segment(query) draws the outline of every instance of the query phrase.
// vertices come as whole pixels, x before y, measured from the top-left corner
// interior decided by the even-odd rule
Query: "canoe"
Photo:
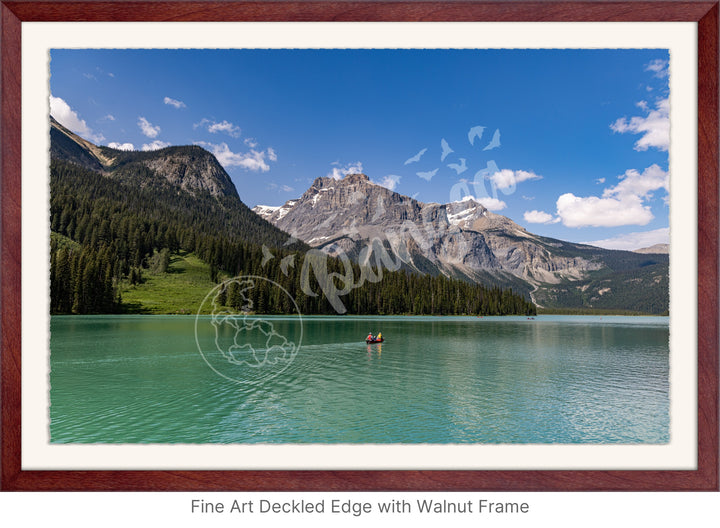
[[[372,340],[366,339],[366,344],[380,343],[384,342],[384,338],[380,338],[382,339],[376,339]]]

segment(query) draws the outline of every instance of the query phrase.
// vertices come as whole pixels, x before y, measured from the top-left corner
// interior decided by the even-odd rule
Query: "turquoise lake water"
[[[270,316],[217,319],[189,316],[52,316],[51,321],[50,431],[52,443],[588,443],[667,443],[669,439],[669,319],[665,317],[598,317],[576,316],[501,317],[276,317]],[[366,334],[381,331],[387,340],[381,344],[365,345]]]

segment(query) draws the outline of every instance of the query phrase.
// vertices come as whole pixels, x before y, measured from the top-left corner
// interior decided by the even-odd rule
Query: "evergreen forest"
[[[51,244],[50,261],[51,314],[92,314],[133,312],[122,300],[123,287],[142,288],[146,275],[172,273],[171,259],[177,254],[192,254],[208,265],[208,290],[226,278],[245,275],[260,276],[280,285],[294,298],[302,315],[338,313],[338,305],[324,294],[330,289],[337,294],[344,310],[349,314],[482,315],[534,315],[537,309],[531,302],[511,290],[440,276],[420,275],[404,270],[361,269],[358,265],[327,256],[324,278],[309,272],[303,262],[312,251],[299,240],[287,245],[289,236],[251,212],[236,196],[214,196],[199,191],[187,192],[156,177],[150,172],[140,174],[129,166],[110,176],[53,158],[51,165]],[[286,298],[262,280],[253,291],[253,305],[258,313],[278,314],[295,312]],[[226,306],[238,309],[242,306],[231,287],[221,296]],[[342,279],[351,275],[355,281],[351,289]],[[371,277],[375,280],[356,281],[360,277]],[[198,306],[187,306],[189,314]]]

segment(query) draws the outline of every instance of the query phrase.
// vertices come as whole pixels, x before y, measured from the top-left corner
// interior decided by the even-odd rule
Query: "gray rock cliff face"
[[[302,196],[279,207],[257,206],[254,211],[285,231],[314,247],[336,256],[343,253],[363,264],[377,262],[377,252],[384,251],[401,262],[404,267],[424,273],[442,273],[449,276],[477,277],[481,274],[509,274],[531,283],[560,281],[564,278],[582,278],[587,271],[601,268],[603,264],[578,257],[555,255],[546,240],[530,233],[506,217],[492,213],[473,199],[445,204],[423,203],[373,183],[363,174],[351,174],[340,180],[319,177]]]
[[[170,147],[155,152],[154,157],[141,161],[145,166],[166,178],[168,182],[189,192],[196,191],[205,191],[214,196],[237,196],[237,191],[229,176],[212,154],[199,147],[186,147],[180,148]]]

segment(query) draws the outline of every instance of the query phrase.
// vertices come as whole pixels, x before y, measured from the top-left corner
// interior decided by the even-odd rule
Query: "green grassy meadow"
[[[210,278],[210,266],[191,253],[181,253],[171,255],[170,262],[167,272],[155,274],[143,269],[142,284],[134,285],[125,282],[121,285],[120,292],[122,297],[123,309],[124,313],[167,314],[196,314],[204,298],[216,285]]]

